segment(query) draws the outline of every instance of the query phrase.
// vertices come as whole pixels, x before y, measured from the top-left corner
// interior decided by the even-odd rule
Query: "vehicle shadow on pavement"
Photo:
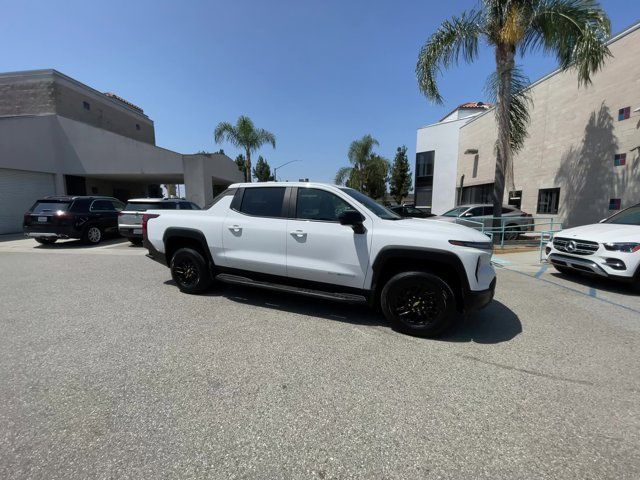
[[[362,305],[345,304],[319,299],[234,285],[223,284],[216,286],[204,296],[223,297],[232,301],[248,305],[315,317],[357,325],[388,327],[392,331],[390,326],[379,310]],[[493,344],[509,341],[522,332],[522,325],[516,314],[500,302],[494,300],[489,306],[465,319],[460,318],[458,323],[451,331],[436,340],[447,342],[471,342],[485,344]],[[166,280],[165,284],[175,286],[174,280]]]
[[[632,296],[640,296],[640,288],[632,283],[620,282],[594,277],[583,276],[578,274],[572,275],[563,274],[558,272],[551,272],[550,274],[554,279],[567,281],[582,286],[606,292]]]
[[[255,288],[224,284],[214,286],[212,291],[204,294],[210,296],[221,296],[238,303],[288,312],[303,315],[307,315],[359,325],[384,326],[388,325],[381,313],[367,306],[333,302],[329,300],[318,299],[285,293],[271,291]],[[164,283],[175,285],[172,279]]]
[[[89,249],[119,244],[125,242],[126,239],[119,237],[114,237],[112,238],[107,238],[96,245],[89,245],[82,242],[82,240],[63,240],[49,245],[39,244],[34,241],[34,248],[41,250],[51,250],[70,249],[74,248],[81,249]]]
[[[493,300],[487,307],[464,318],[461,324],[448,333],[438,339],[439,341],[458,342],[470,342],[482,344],[495,344],[510,341],[522,332],[522,325],[517,315],[509,308],[497,300]]]

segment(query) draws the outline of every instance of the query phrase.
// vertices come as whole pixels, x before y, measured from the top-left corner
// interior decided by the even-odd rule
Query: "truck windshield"
[[[618,213],[619,214],[614,215],[603,222],[604,223],[632,225],[640,226],[640,205],[636,205],[638,206],[631,207]]]
[[[358,191],[350,188],[340,187],[342,191],[343,191],[363,205],[373,213],[382,219],[393,220],[401,220],[402,217],[378,203],[374,200]]]

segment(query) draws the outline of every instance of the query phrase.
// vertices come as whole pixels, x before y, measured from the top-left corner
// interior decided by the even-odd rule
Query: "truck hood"
[[[414,218],[410,218],[394,221],[386,221],[392,224],[393,228],[409,230],[420,233],[426,232],[431,233],[436,233],[449,236],[451,240],[458,240],[480,242],[486,242],[491,240],[488,236],[474,229],[459,224],[437,220],[433,217],[424,219]]]
[[[599,223],[562,230],[555,235],[561,237],[595,241],[599,243],[632,241],[633,242],[640,242],[640,226],[603,223]]]

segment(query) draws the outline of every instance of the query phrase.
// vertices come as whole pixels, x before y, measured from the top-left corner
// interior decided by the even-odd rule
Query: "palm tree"
[[[352,188],[362,191],[365,187],[365,168],[368,161],[374,156],[373,148],[380,143],[368,133],[360,139],[352,142],[349,148],[348,157],[351,167],[343,167],[338,170],[335,179],[335,183],[341,185],[347,184]]]
[[[271,144],[274,149],[276,145],[276,137],[270,132],[260,128],[256,128],[254,124],[250,118],[246,116],[240,116],[235,125],[226,122],[222,122],[217,125],[214,134],[215,142],[219,144],[222,140],[226,140],[237,148],[243,148],[245,151],[245,177],[247,182],[251,182],[251,154],[259,149],[265,144]]]
[[[600,69],[610,54],[605,42],[610,32],[610,21],[596,0],[481,0],[479,9],[469,11],[445,21],[423,46],[419,54],[416,70],[419,89],[430,100],[441,105],[442,98],[436,83],[436,77],[440,70],[462,60],[470,63],[478,57],[478,48],[481,40],[494,49],[496,68],[487,85],[496,103],[497,129],[495,180],[493,192],[493,217],[500,217],[505,185],[505,174],[512,174],[512,154],[522,147],[527,134],[526,129],[529,119],[528,109],[531,101],[525,88],[528,82],[516,65],[515,61],[516,51],[522,55],[541,50],[555,55],[562,70],[573,69],[577,70],[579,86],[591,84],[591,75]]]

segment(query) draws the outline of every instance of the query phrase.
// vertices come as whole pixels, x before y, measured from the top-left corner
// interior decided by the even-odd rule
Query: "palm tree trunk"
[[[498,45],[496,49],[496,64],[499,81],[498,87],[496,113],[497,118],[498,136],[496,148],[496,161],[494,185],[492,198],[493,202],[493,217],[501,217],[505,185],[505,174],[511,161],[512,154],[510,140],[511,136],[509,118],[509,114],[511,99],[511,83],[514,64],[515,48],[510,45]],[[494,228],[498,229],[501,225],[500,219],[496,218],[493,223]],[[494,235],[494,241],[500,241],[499,235]]]
[[[245,175],[245,180],[246,182],[250,182],[252,181],[251,174],[251,158],[250,156],[251,154],[249,149],[246,149],[246,159],[245,168],[246,166]]]

